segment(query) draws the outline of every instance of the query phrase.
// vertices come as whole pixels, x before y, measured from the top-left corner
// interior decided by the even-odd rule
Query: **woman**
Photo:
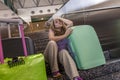
[[[50,64],[51,72],[52,70],[53,77],[59,77],[61,76],[61,72],[60,74],[58,66],[58,61],[63,65],[66,73],[71,80],[82,80],[79,76],[79,74],[77,70],[76,66],[73,60],[69,54],[66,48],[67,48],[67,37],[71,34],[72,30],[73,29],[69,28],[69,27],[73,26],[73,22],[69,20],[62,18],[55,18],[57,19],[53,19],[50,25],[49,33],[48,37],[49,36],[50,41],[49,41],[44,53],[46,61]]]

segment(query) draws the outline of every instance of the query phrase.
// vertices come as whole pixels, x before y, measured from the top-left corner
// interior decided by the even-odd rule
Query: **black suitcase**
[[[3,39],[2,42],[3,47],[4,57],[10,57],[8,58],[13,57],[24,56],[24,51],[22,43],[22,38],[18,37],[14,37],[14,38]],[[35,53],[35,49],[34,44],[31,38],[27,37],[25,37],[26,44],[27,50],[28,55],[34,54]]]

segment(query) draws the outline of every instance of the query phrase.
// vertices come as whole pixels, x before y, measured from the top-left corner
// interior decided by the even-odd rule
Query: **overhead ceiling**
[[[36,7],[47,6],[54,5],[63,4],[67,1],[69,0],[14,0],[13,4],[14,3],[15,3],[15,7],[18,8],[23,8]]]
[[[13,11],[20,17],[28,23],[31,22],[31,16],[35,16],[38,15],[36,16],[47,14],[54,14],[61,6],[62,5],[66,3],[66,2],[70,0],[1,0],[0,3],[1,3],[0,6],[0,10],[5,10],[10,8],[12,11]],[[4,5],[7,5],[9,8],[8,8]]]
[[[57,5],[66,3],[68,0],[4,0],[4,3],[12,9],[15,8],[13,9],[27,8],[40,7],[46,6]]]
[[[40,16],[40,17],[47,14],[51,14],[52,12],[52,14],[56,12],[55,9],[56,9],[60,8],[60,6],[59,6],[56,8],[55,4],[56,5],[61,5],[65,4],[65,7],[64,5],[59,11],[56,11],[58,12],[54,15],[58,14],[57,15],[61,14],[60,15],[62,14],[60,13],[64,14],[78,10],[87,9],[102,8],[100,7],[112,6],[112,4],[116,4],[116,6],[120,4],[116,2],[119,2],[119,0],[91,0],[93,1],[89,0],[85,0],[87,1],[83,0],[1,0],[4,1],[4,4],[1,2],[0,3],[0,10],[6,10],[10,8],[8,8],[4,5],[5,4],[10,7],[13,11],[17,11],[16,10],[18,11],[18,15],[24,19],[29,20],[30,20],[30,17],[37,16],[37,17]],[[44,13],[40,13],[41,9],[43,12]],[[66,4],[65,3],[68,1],[70,1]],[[52,6],[54,7],[49,7],[51,6]],[[34,13],[34,14],[32,13],[33,11]],[[48,7],[46,7],[47,5]],[[49,13],[48,11],[49,9]]]

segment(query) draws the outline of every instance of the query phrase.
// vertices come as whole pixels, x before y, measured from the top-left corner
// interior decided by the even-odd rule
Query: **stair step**
[[[105,76],[105,75],[114,73],[120,71],[120,59],[115,60],[109,61],[106,63],[106,64],[98,67],[87,70],[79,70],[79,73],[82,78],[86,80],[92,80],[98,77]]]
[[[117,60],[113,60],[109,61],[104,65],[94,68],[87,70],[79,70],[79,73],[81,77],[85,80],[120,80],[120,59],[115,59]],[[67,76],[63,73],[64,77],[64,79],[63,78],[61,79],[54,79],[51,77],[48,78],[48,80],[65,80],[69,80]],[[119,72],[119,76],[118,74],[119,79],[110,79],[112,78],[108,76],[112,76],[111,75],[116,73],[117,74],[117,72]],[[115,75],[116,78],[117,75]]]
[[[48,77],[48,80],[69,80],[67,76],[67,75],[64,74],[61,78],[58,78]]]
[[[116,73],[105,75],[107,76],[103,76],[92,80],[120,80],[120,72],[116,72]]]

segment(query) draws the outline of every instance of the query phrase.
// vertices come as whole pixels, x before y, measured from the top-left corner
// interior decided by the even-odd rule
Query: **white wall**
[[[4,4],[1,0],[0,2],[0,10],[5,10],[10,9],[5,5]]]
[[[0,10],[0,18],[17,18],[18,16],[10,10]]]
[[[58,16],[60,16],[65,13],[70,13],[68,12],[74,11],[79,9],[79,10],[83,8],[91,6],[97,4],[101,3],[105,1],[109,1],[107,0],[71,0],[63,6],[57,13],[53,15],[53,17]]]

